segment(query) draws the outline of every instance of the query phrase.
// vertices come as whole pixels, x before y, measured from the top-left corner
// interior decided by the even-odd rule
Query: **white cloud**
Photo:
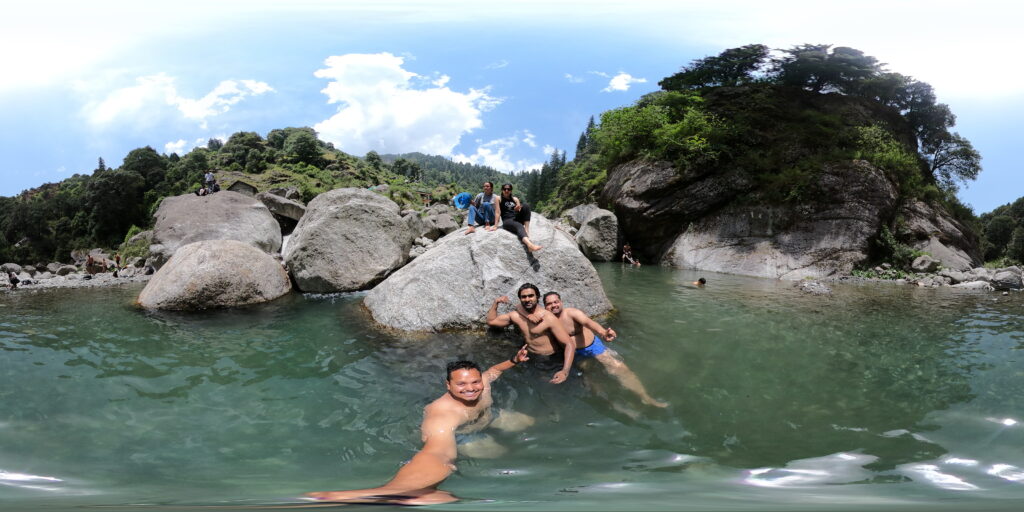
[[[101,127],[121,121],[126,121],[139,124],[149,124],[155,122],[169,107],[185,118],[199,122],[201,128],[205,129],[207,118],[228,112],[231,107],[247,97],[275,91],[267,83],[250,80],[225,80],[218,84],[212,91],[201,98],[196,99],[186,98],[178,93],[175,79],[163,73],[136,78],[136,85],[115,90],[99,101],[90,102],[84,107],[83,112],[89,122],[95,126]]]
[[[631,85],[635,83],[645,83],[648,81],[644,78],[636,78],[627,73],[622,72],[611,78],[608,86],[601,91],[603,92],[624,91],[628,91]]]
[[[180,139],[176,141],[168,142],[164,145],[165,154],[169,154],[176,153],[180,155],[184,154],[184,150],[188,142],[184,139]]]
[[[569,73],[565,73],[564,77],[571,83],[581,83],[585,81],[585,77],[581,77],[575,76]]]
[[[521,141],[532,148],[537,148],[536,138],[534,134],[528,130],[524,130],[524,137]]]
[[[548,145],[544,145],[542,149],[542,150],[544,154],[549,156],[553,154],[556,149],[554,146]]]
[[[510,153],[517,147],[520,142],[525,143],[528,138],[532,138],[532,133],[525,131],[530,137],[524,138],[518,133],[503,138],[495,139],[485,143],[480,143],[475,152],[470,155],[456,154],[452,157],[453,161],[488,166],[503,172],[510,172],[520,170],[530,170],[539,169],[544,163],[530,159],[513,159]]]
[[[502,59],[502,60],[490,63],[485,65],[483,69],[499,69],[507,67],[509,64],[508,60]]]
[[[610,75],[604,72],[598,71],[589,71],[588,73],[596,75],[601,77],[608,78],[610,77]]]
[[[464,93],[451,90],[445,85],[449,77],[443,76],[417,88],[413,81],[421,82],[423,77],[403,68],[404,58],[388,53],[373,54],[349,54],[329,57],[325,60],[326,68],[315,71],[315,77],[331,80],[322,91],[328,98],[328,103],[341,104],[336,114],[314,126],[321,139],[331,142],[344,151],[355,154],[362,154],[371,150],[388,153],[420,151],[429,154],[450,155],[463,135],[483,126],[482,114],[495,108],[503,100],[489,95],[489,89],[472,89]]]

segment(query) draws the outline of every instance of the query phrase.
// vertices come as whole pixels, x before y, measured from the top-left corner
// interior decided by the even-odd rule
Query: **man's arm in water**
[[[437,487],[454,471],[454,461],[457,455],[455,431],[463,419],[457,412],[447,408],[440,407],[435,403],[426,407],[421,428],[424,445],[412,458],[409,462],[401,467],[392,479],[380,487],[355,490],[308,493],[307,496],[320,500],[362,503],[427,504],[456,501],[455,497],[444,491],[438,491]]]
[[[484,379],[489,383],[498,379],[504,371],[508,370],[522,362],[529,360],[527,349],[527,345],[524,344],[512,358],[492,366],[484,372]]]
[[[511,316],[508,314],[497,315],[497,310],[498,304],[510,302],[508,296],[499,296],[492,304],[487,314],[486,322],[489,326],[498,327],[507,327],[512,321]]]
[[[566,308],[565,311],[575,321],[584,327],[589,329],[605,341],[612,341],[618,336],[612,328],[605,328],[585,314],[583,311],[576,308]]]
[[[560,321],[552,315],[546,315],[544,323],[557,341],[563,345],[564,355],[564,360],[563,369],[554,375],[550,382],[557,384],[564,382],[568,378],[575,352],[575,341],[570,337]]]

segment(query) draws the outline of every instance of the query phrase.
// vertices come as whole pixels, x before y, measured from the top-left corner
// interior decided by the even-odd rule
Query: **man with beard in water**
[[[436,489],[456,468],[454,464],[457,454],[457,435],[478,431],[489,425],[492,420],[492,407],[491,385],[503,372],[528,359],[525,345],[511,359],[497,364],[482,372],[474,362],[458,361],[447,364],[446,393],[425,407],[421,427],[423,446],[396,474],[390,481],[380,487],[356,490],[307,493],[308,497],[318,501],[369,504],[425,505],[452,502],[458,499],[450,493]]]
[[[613,341],[617,336],[613,329],[603,327],[577,308],[564,307],[560,295],[552,290],[543,296],[544,309],[551,314],[545,315],[540,311],[530,316],[534,319],[543,316],[553,316],[560,321],[574,341],[576,359],[582,363],[593,358],[603,365],[607,372],[618,380],[623,386],[638,396],[644,404],[662,408],[667,407],[667,403],[651,397],[637,376],[615,351],[605,345],[603,341]]]
[[[549,382],[557,384],[564,382],[568,377],[575,353],[575,344],[562,324],[549,314],[535,322],[525,316],[531,315],[537,308],[540,297],[539,289],[531,283],[525,283],[517,291],[521,306],[526,315],[514,311],[501,315],[497,315],[498,304],[510,301],[506,295],[496,299],[487,313],[487,325],[495,327],[506,327],[514,322],[525,337],[527,349],[537,367],[545,371],[560,368]]]

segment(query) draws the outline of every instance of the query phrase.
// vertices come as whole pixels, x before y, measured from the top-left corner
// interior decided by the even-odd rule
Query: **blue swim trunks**
[[[575,354],[576,358],[585,358],[594,357],[603,353],[607,350],[607,348],[601,339],[596,334],[592,344],[584,348],[576,349]]]

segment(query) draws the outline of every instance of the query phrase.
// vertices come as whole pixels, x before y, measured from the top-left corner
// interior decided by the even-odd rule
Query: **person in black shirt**
[[[502,186],[501,195],[498,201],[498,212],[496,225],[489,229],[494,230],[499,226],[516,235],[530,252],[539,251],[543,247],[532,243],[529,238],[528,227],[531,216],[531,211],[528,205],[520,202],[518,198],[512,196],[512,185],[507,183]]]

